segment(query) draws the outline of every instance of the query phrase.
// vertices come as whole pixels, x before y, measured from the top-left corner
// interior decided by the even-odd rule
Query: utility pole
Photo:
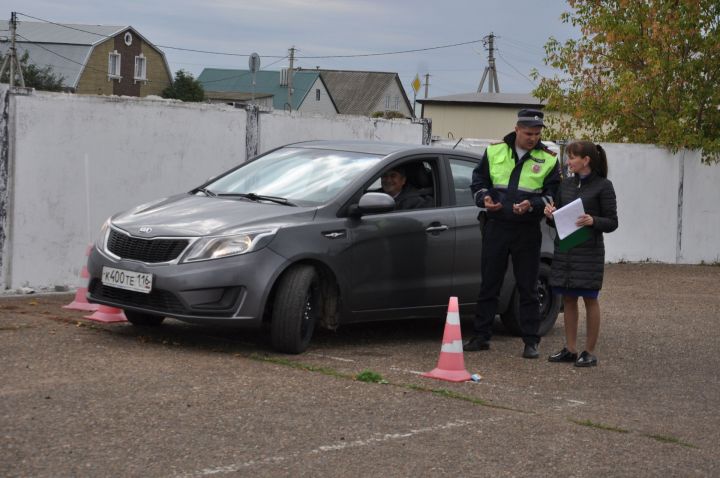
[[[0,78],[4,74],[6,65],[9,65],[9,86],[15,86],[16,68],[19,79],[21,87],[25,87],[24,77],[23,76],[21,67],[17,58],[17,53],[15,44],[16,40],[16,29],[17,25],[16,12],[11,12],[10,28],[11,38],[11,44],[7,54],[6,55],[0,68]]]
[[[293,75],[295,47],[291,47],[289,50],[289,61],[288,78],[288,82],[287,86],[288,90],[288,100],[289,109],[290,113],[292,110],[293,80]]]
[[[426,99],[428,98],[428,94],[429,80],[430,74],[428,73],[425,74],[424,93],[424,98]]]
[[[488,65],[485,69],[480,83],[477,92],[481,94],[485,80],[489,75],[489,85],[488,92],[500,92],[497,76],[497,71],[495,66],[494,49],[494,42],[495,36],[491,31],[491,34],[483,38],[485,44],[489,45]]]

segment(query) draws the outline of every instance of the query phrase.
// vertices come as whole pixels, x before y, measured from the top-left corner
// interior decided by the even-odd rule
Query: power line
[[[536,86],[535,82],[527,76],[521,72],[504,58],[502,54],[500,54],[498,49],[498,57],[509,66],[519,74],[527,80],[534,86]]]
[[[422,52],[455,47],[483,42],[483,39],[422,48],[397,51],[373,53],[342,55],[302,56],[294,57],[297,59],[322,59],[345,58],[355,58],[362,57],[383,56],[401,54]],[[194,49],[164,45],[156,45],[157,47],[182,51],[216,55],[249,57],[252,54],[245,54]],[[113,37],[101,34],[42,19],[19,12],[17,14],[40,21],[56,25],[62,27],[106,38],[111,38]],[[288,56],[271,55],[260,55],[266,58],[276,58],[283,59]]]

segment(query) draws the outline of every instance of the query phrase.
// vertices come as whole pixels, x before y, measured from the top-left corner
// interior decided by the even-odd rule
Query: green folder
[[[582,227],[559,241],[559,250],[562,252],[566,252],[579,245],[591,238],[592,235],[590,227]]]

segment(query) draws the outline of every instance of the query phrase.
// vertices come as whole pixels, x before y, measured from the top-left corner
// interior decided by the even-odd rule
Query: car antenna
[[[461,137],[455,144],[452,149],[455,149],[458,145],[463,139],[463,137]]]

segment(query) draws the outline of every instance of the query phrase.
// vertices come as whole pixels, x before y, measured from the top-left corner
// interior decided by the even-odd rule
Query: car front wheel
[[[136,326],[158,326],[164,321],[164,317],[155,315],[147,314],[131,310],[124,310],[124,314],[129,322]]]
[[[561,295],[553,294],[549,282],[551,270],[550,265],[541,262],[540,266],[538,282],[538,295],[540,306],[540,325],[538,331],[538,336],[544,336],[553,328],[559,313],[561,305]],[[501,320],[506,329],[511,333],[515,335],[522,335],[518,321],[519,311],[519,292],[515,289],[507,311],[501,315]]]
[[[284,273],[280,280],[274,299],[271,320],[271,339],[273,348],[281,352],[295,354],[302,353],[307,349],[315,327],[320,309],[320,290],[318,277],[314,267],[306,265],[300,265],[293,267]]]

